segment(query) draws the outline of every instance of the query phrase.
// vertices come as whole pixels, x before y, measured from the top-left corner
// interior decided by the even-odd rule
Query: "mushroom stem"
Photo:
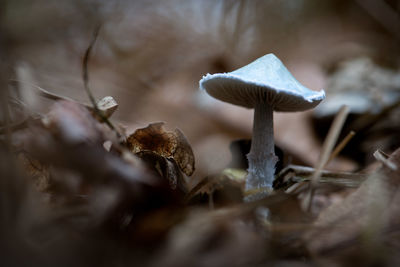
[[[253,201],[265,197],[272,188],[273,179],[274,179],[275,166],[278,159],[275,155],[274,148],[273,123],[273,106],[261,101],[255,105],[253,128],[253,134],[251,148],[249,153],[247,156],[249,164],[248,173],[245,190],[250,194],[244,199],[247,201]]]

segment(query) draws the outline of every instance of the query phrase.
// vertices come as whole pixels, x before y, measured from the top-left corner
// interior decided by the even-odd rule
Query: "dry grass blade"
[[[323,169],[327,163],[330,155],[335,144],[349,112],[348,106],[342,106],[334,120],[326,138],[323,145],[321,153],[320,158],[315,169],[315,171],[311,179],[313,186],[317,183]]]
[[[310,167],[294,165],[289,165],[278,174],[277,179],[283,181],[281,186],[285,188],[287,193],[299,192],[299,187],[301,187],[305,190],[304,186],[306,181],[308,182],[315,171],[315,169]],[[341,172],[322,170],[321,173],[320,182],[350,188],[358,187],[362,182],[366,179],[367,175],[362,173]]]
[[[321,175],[323,169],[327,163],[330,155],[331,155],[334,146],[343,127],[345,121],[349,112],[349,107],[345,105],[342,106],[334,120],[326,138],[324,142],[320,156],[314,173],[311,178],[311,183],[309,192],[307,196],[303,201],[303,205],[308,211],[311,207],[311,206],[314,189],[318,182]]]
[[[342,141],[337,145],[332,153],[329,158],[327,162],[327,164],[337,156],[343,149],[353,137],[354,137],[355,133],[354,131],[350,131]]]

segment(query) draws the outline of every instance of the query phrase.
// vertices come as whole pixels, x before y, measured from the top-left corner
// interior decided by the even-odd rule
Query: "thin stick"
[[[88,63],[90,58],[91,52],[96,41],[101,27],[102,26],[98,25],[95,30],[93,34],[93,37],[88,47],[85,52],[82,65],[82,76],[84,83],[84,88],[88,96],[90,101],[94,108],[96,112],[100,114],[100,112],[98,108],[94,97],[89,88],[88,81],[89,83],[88,67]]]
[[[309,212],[311,208],[312,199],[314,194],[315,188],[318,182],[321,175],[322,171],[326,164],[339,135],[343,127],[345,121],[349,112],[349,106],[343,105],[336,116],[325,140],[322,149],[315,171],[311,178],[310,188],[309,192],[308,197],[305,198],[305,202],[303,207],[306,207]]]
[[[394,171],[396,171],[398,169],[396,164],[391,161],[390,160],[388,155],[382,151],[378,149],[373,154],[374,157],[383,164],[387,167]]]
[[[339,143],[331,154],[326,164],[327,164],[335,158],[343,149],[353,137],[354,137],[355,133],[354,131],[350,131],[343,140]]]
[[[122,135],[119,133],[115,127],[110,121],[99,109],[96,102],[94,97],[89,87],[88,63],[90,58],[91,52],[96,41],[101,27],[101,25],[98,25],[95,30],[93,36],[93,37],[88,47],[85,52],[82,64],[82,76],[84,83],[84,88],[94,109],[95,114],[98,115],[101,120],[109,126],[109,128],[113,130],[116,134],[119,139]]]
[[[315,169],[311,167],[295,165],[289,165],[281,171],[278,175],[278,178],[284,176],[292,172],[294,176],[298,176],[306,178],[306,177],[310,177],[314,172],[315,174]],[[321,173],[321,177],[336,178],[357,179],[363,179],[365,178],[365,174],[361,173],[345,172],[338,172],[334,171],[322,170]]]
[[[315,169],[315,171],[311,179],[312,184],[315,185],[318,181],[323,169],[328,161],[330,155],[340,133],[343,127],[345,121],[347,117],[349,109],[347,105],[342,106],[334,120],[326,138],[324,142],[319,160]]]
[[[13,79],[9,81],[11,81],[17,83],[21,83],[26,84],[38,90],[39,95],[48,99],[57,101],[62,100],[69,101],[80,104],[81,105],[88,109],[90,112],[94,112],[94,108],[91,104],[85,103],[80,102],[71,98],[48,91],[45,89],[41,87],[31,83],[26,82]],[[98,108],[99,108],[100,112],[102,112],[104,117],[109,118],[113,112],[109,113],[112,108],[110,107],[99,106],[99,105],[106,97],[96,103]],[[100,119],[97,116],[96,119]],[[115,111],[115,106],[114,109]],[[93,114],[96,115],[98,114]]]
[[[57,101],[60,100],[65,100],[75,102],[80,104],[83,105],[89,109],[93,110],[93,107],[89,104],[85,103],[81,103],[71,98],[57,94],[53,92],[51,92],[37,85],[27,82],[14,79],[9,80],[14,83],[20,83],[28,85],[34,88],[38,91],[39,95],[43,97],[48,99]]]

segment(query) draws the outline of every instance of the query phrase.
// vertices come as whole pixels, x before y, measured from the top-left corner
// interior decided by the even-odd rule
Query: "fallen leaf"
[[[332,205],[322,212],[316,221],[312,230],[308,231],[304,238],[309,250],[315,255],[326,256],[350,256],[362,258],[364,254],[369,255],[364,260],[370,263],[382,260],[382,256],[386,255],[378,252],[389,248],[386,244],[391,242],[394,238],[392,234],[395,233],[400,221],[400,209],[397,201],[400,197],[400,149],[398,149],[387,159],[396,168],[392,169],[385,165],[380,169],[369,177],[357,190],[347,196],[344,200]],[[396,249],[400,249],[399,244]]]
[[[21,163],[25,170],[33,179],[35,185],[38,191],[43,192],[44,192],[49,188],[50,182],[50,176],[49,167],[45,165],[36,159],[32,158],[29,154],[24,151],[22,151],[17,154],[17,158],[20,163]]]
[[[63,100],[57,102],[51,107],[50,111],[43,120],[43,125],[32,126],[31,133],[25,143],[27,144],[26,150],[34,158],[45,163],[57,168],[68,169],[74,170],[83,175],[88,180],[103,183],[107,181],[119,181],[124,184],[136,185],[140,184],[153,185],[158,184],[158,181],[148,174],[144,173],[142,169],[122,159],[118,156],[108,152],[102,145],[106,139],[108,129],[93,118],[88,110],[78,103]]]
[[[153,123],[146,127],[137,130],[127,138],[127,146],[133,153],[137,154],[141,152],[151,152],[156,154],[169,160],[174,160],[182,172],[189,176],[193,174],[195,168],[194,165],[194,155],[190,145],[186,138],[180,130],[176,129],[173,131],[166,131],[163,126],[164,122],[159,122],[157,123]]]
[[[251,216],[237,207],[229,209],[219,209],[211,212],[207,212],[202,210],[195,210],[190,213],[182,223],[176,225],[170,232],[165,246],[155,258],[156,260],[154,266],[256,266],[262,257],[263,253],[267,248],[265,243],[262,239],[262,235],[256,231],[252,224],[242,222]]]
[[[43,118],[43,124],[53,133],[66,142],[73,144],[82,143],[101,143],[105,141],[103,132],[99,123],[95,121],[90,113],[86,108],[79,104],[71,101],[62,100],[56,102],[51,108],[49,113]]]
[[[156,153],[149,151],[142,151],[136,154],[136,155],[149,165],[152,166],[155,171],[162,177],[166,178],[169,182],[169,184],[172,189],[176,189],[178,184],[182,189],[186,189],[183,183],[181,183],[183,179],[182,175],[176,163],[173,159],[169,159],[161,156]]]

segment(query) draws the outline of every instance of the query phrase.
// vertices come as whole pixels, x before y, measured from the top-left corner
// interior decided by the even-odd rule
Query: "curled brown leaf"
[[[146,127],[137,130],[127,138],[127,146],[133,153],[137,154],[143,152],[151,152],[170,160],[174,160],[182,172],[189,176],[193,174],[195,168],[194,165],[194,155],[191,147],[185,136],[183,134],[178,128],[173,131],[165,131],[163,122],[156,122],[158,123],[153,123]]]

